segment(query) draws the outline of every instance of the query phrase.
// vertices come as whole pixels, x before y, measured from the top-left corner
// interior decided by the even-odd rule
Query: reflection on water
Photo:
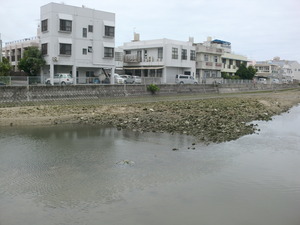
[[[300,124],[300,107],[296,107],[288,114],[276,117],[273,122],[259,122],[260,134],[251,135],[231,142],[206,146],[198,144],[193,151],[190,144],[194,142],[192,137],[154,133],[141,134],[127,131],[118,131],[112,128],[78,127],[25,128],[21,129],[8,128],[0,131],[0,225],[21,224],[92,224],[146,224],[209,224],[238,225],[242,224],[273,225],[299,225],[300,187],[299,171],[300,167],[300,142],[298,128]],[[178,151],[171,150],[178,147]],[[134,162],[128,164],[123,162]]]

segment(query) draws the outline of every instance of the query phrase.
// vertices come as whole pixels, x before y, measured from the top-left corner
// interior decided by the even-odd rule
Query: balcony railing
[[[130,54],[128,54],[124,56],[124,62],[127,63],[137,63],[141,62],[141,58],[139,57],[137,56],[139,55]]]

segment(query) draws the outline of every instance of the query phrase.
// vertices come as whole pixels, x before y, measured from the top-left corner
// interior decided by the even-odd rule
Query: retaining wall
[[[147,85],[72,85],[68,86],[0,86],[0,104],[11,103],[17,103],[36,102],[45,101],[66,100],[77,99],[75,100],[88,99],[99,99],[116,98],[124,99],[124,97],[137,96],[148,96],[152,94],[147,89]],[[191,94],[226,93],[269,90],[276,90],[299,87],[299,85],[293,84],[278,84],[274,85],[252,84],[223,84],[215,86],[216,85],[177,85],[168,84],[164,85],[158,85],[160,89],[157,95],[161,96],[166,95]]]

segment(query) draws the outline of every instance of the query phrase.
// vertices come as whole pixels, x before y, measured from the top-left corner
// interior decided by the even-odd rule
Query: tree
[[[0,62],[0,76],[8,76],[12,68],[11,64],[10,64],[8,59],[6,58],[2,58],[2,62]]]
[[[243,63],[243,65],[242,63],[236,73],[236,75],[240,77],[240,79],[243,79],[252,80],[257,71],[253,66],[249,66],[248,69],[245,63]]]
[[[46,63],[44,59],[40,50],[36,47],[30,47],[24,51],[24,54],[19,63],[18,66],[19,69],[24,71],[25,72],[30,76],[37,76],[39,73],[41,69],[45,64]]]

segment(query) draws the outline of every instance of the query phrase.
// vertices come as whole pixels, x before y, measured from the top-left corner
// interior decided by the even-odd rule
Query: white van
[[[258,81],[258,83],[263,84],[267,84],[267,82],[266,78],[259,78]]]
[[[176,75],[175,79],[175,83],[178,84],[198,84],[198,82],[193,76],[189,75],[179,74],[180,75]]]

